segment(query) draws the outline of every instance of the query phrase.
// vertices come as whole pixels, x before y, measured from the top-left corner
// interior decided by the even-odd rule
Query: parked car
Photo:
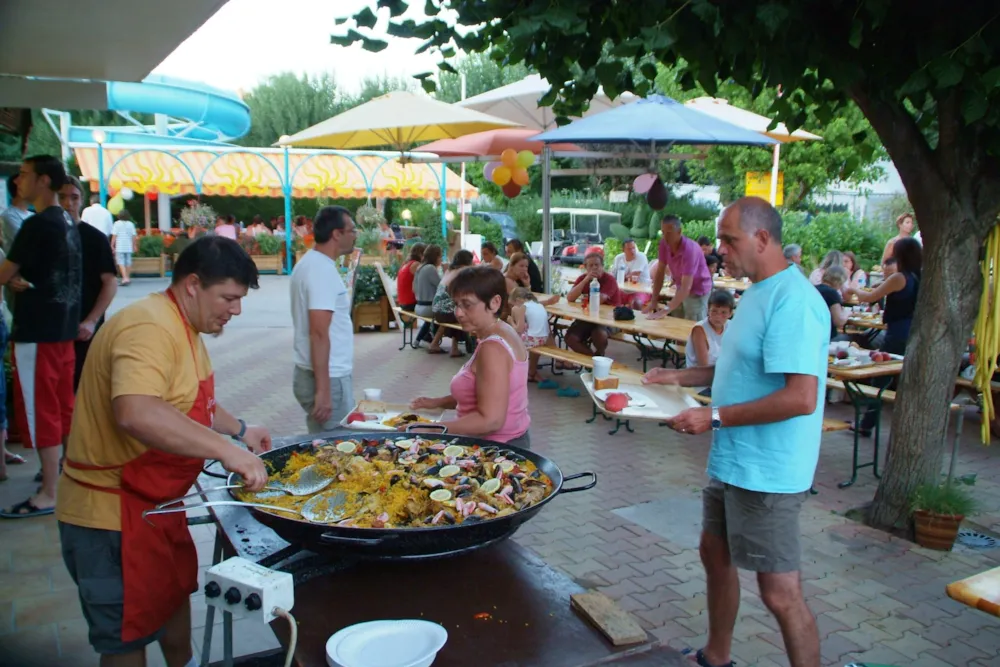
[[[483,221],[496,224],[500,227],[503,238],[503,243],[505,244],[512,239],[518,238],[516,222],[514,218],[509,214],[504,212],[494,212],[479,211],[469,213],[470,217],[478,218]],[[504,252],[502,247],[497,250]]]
[[[583,264],[587,252],[590,248],[603,246],[600,236],[596,234],[578,234],[574,236],[573,242],[562,247],[558,259],[563,264],[571,266],[578,266]]]

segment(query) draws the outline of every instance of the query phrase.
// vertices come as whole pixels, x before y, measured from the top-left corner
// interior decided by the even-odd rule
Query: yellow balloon
[[[512,170],[505,166],[500,166],[495,169],[493,173],[493,182],[497,185],[502,187],[512,180]]]
[[[116,215],[122,211],[124,207],[124,201],[121,197],[116,195],[108,201],[107,209],[112,215]]]
[[[512,172],[511,180],[519,186],[524,186],[528,185],[530,179],[527,170],[518,166]]]
[[[516,166],[521,168],[526,169],[534,164],[535,156],[533,152],[529,150],[522,150],[517,155]]]
[[[518,156],[517,152],[512,149],[506,149],[501,154],[501,161],[502,165],[510,169],[517,167]]]

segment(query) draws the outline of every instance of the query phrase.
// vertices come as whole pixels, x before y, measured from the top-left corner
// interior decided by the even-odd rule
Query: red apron
[[[121,466],[91,466],[66,459],[65,466],[82,470],[100,470],[121,469],[121,488],[112,488],[93,485],[69,478],[85,487],[118,495],[121,501],[121,521],[122,543],[121,558],[124,586],[124,607],[121,640],[127,642],[147,637],[158,631],[197,588],[198,559],[184,513],[161,515],[151,518],[152,525],[142,518],[142,513],[158,504],[187,494],[202,470],[205,460],[181,456],[150,448],[137,458]],[[214,373],[198,383],[197,395],[187,417],[211,429],[215,420]],[[173,301],[184,324],[197,373],[198,357],[187,320],[168,289],[166,294]]]

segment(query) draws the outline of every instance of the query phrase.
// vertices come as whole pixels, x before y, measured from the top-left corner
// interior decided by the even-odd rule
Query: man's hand
[[[312,413],[312,417],[320,424],[325,424],[329,419],[332,413],[332,406],[331,397],[329,392],[321,392],[317,391],[314,398],[314,405]]]
[[[647,319],[652,320],[658,320],[663,318],[667,316],[670,312],[668,308],[656,310],[647,314]]]
[[[641,379],[643,384],[654,384],[671,385],[669,384],[680,385],[677,376],[679,371],[672,369],[657,367],[644,374]]]
[[[15,292],[22,292],[33,287],[31,283],[19,276],[15,276],[6,284]]]
[[[427,397],[419,397],[412,400],[409,407],[414,410],[423,409],[433,409],[439,407],[438,400],[439,399]]]
[[[667,422],[671,428],[681,433],[696,435],[706,432],[711,428],[712,415],[712,411],[711,407],[699,407],[688,409],[682,412],[674,418]]]
[[[258,454],[271,450],[272,444],[271,437],[268,429],[262,426],[248,426],[242,440],[253,453]]]
[[[88,320],[80,323],[78,330],[77,341],[88,341],[93,337],[96,326],[96,322]]]
[[[254,454],[234,445],[229,447],[220,462],[227,471],[240,475],[246,488],[251,491],[259,491],[266,485],[268,477],[267,471],[263,461]]]

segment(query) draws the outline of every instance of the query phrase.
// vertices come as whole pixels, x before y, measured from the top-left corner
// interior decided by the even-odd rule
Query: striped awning
[[[281,150],[216,151],[200,147],[170,150],[105,147],[103,151],[105,183],[112,192],[127,187],[138,193],[150,191],[171,195],[195,194],[235,196],[283,197],[284,154]],[[289,172],[292,176],[292,196],[298,198],[365,198],[436,199],[440,197],[440,166],[414,163],[402,164],[395,157],[366,155],[334,154],[298,150],[289,153]],[[90,182],[91,192],[98,189],[98,156],[96,147],[78,146],[74,150],[84,179]],[[458,175],[446,168],[446,198],[460,198],[462,180]],[[478,194],[477,189],[466,182],[465,196],[475,198]]]

